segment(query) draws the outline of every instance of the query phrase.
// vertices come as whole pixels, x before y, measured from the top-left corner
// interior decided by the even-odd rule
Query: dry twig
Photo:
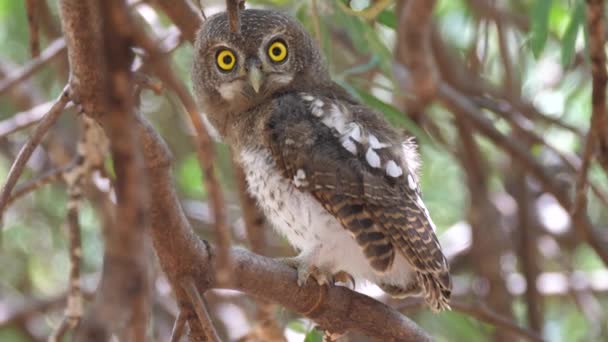
[[[436,0],[410,0],[404,3],[400,3],[398,7],[399,13],[399,23],[397,33],[397,45],[395,49],[396,56],[395,73],[399,73],[399,87],[410,95],[402,101],[401,105],[410,116],[416,118],[425,107],[434,99],[437,86],[437,75],[431,48],[431,18]]]
[[[21,149],[18,154],[10,169],[5,182],[0,193],[0,221],[5,208],[12,191],[24,169],[27,162],[35,149],[39,144],[46,133],[57,120],[62,113],[69,100],[69,88],[66,86],[53,105],[45,115],[28,140]]]
[[[228,16],[230,31],[234,33],[240,33],[241,28],[239,11],[243,9],[245,4],[245,0],[226,0],[226,11]]]
[[[592,63],[592,113],[590,125],[584,147],[581,166],[577,177],[576,186],[576,193],[574,203],[571,209],[574,222],[579,223],[581,215],[586,215],[587,201],[587,196],[586,192],[588,180],[588,172],[592,161],[596,146],[599,147],[600,154],[598,160],[606,159],[606,164],[605,168],[608,173],[608,129],[608,119],[606,111],[606,83],[608,79],[608,75],[606,69],[606,56],[604,48],[605,39],[604,24],[604,1],[600,0],[588,0],[587,16],[590,38],[590,55]],[[588,230],[581,227],[576,231],[586,240],[590,239]]]
[[[480,302],[475,305],[467,304],[457,300],[451,300],[450,304],[453,310],[461,312],[476,318],[484,322],[490,323],[498,328],[506,330],[530,341],[536,341],[541,342],[545,340],[537,333],[521,327],[515,323],[513,321],[498,314],[489,309],[484,303]]]
[[[178,315],[176,318],[172,329],[170,341],[173,342],[179,342],[184,332],[186,320],[185,313],[184,315],[183,311],[179,311]]]
[[[39,1],[35,0],[25,0],[25,4],[26,8],[28,24],[30,36],[30,49],[32,58],[36,58],[40,53],[39,26],[38,13],[38,5]]]
[[[219,342],[220,340],[219,336],[213,325],[207,309],[207,306],[204,300],[200,295],[195,283],[192,279],[189,278],[184,280],[182,285],[184,290],[188,296],[194,309],[198,318],[199,322],[205,333],[208,341],[215,342]]]
[[[6,78],[0,81],[0,96],[4,95],[8,91],[14,86],[33,75],[38,70],[49,62],[60,56],[62,52],[64,52],[66,47],[64,39],[61,38],[54,41],[37,57],[31,60],[24,66],[10,75]]]

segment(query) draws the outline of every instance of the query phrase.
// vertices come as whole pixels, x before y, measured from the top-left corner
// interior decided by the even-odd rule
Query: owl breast
[[[257,201],[276,231],[285,238],[295,248],[303,253],[309,253],[315,250],[315,265],[334,272],[346,271],[358,279],[366,279],[377,283],[381,282],[385,283],[406,284],[410,281],[411,268],[403,258],[399,256],[391,272],[381,275],[377,274],[370,266],[361,249],[351,235],[342,226],[337,219],[328,212],[322,206],[311,194],[298,190],[293,180],[285,178],[276,166],[269,151],[264,147],[247,148],[240,153],[240,161],[245,171],[250,191]]]

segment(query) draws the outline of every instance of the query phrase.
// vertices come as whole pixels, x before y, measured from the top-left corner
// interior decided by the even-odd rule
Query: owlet
[[[331,80],[317,44],[297,21],[286,15],[274,11],[249,9],[241,12],[241,33],[231,33],[226,13],[221,13],[207,19],[198,33],[193,64],[193,81],[196,95],[210,122],[230,146],[245,171],[249,188],[275,229],[301,252],[291,263],[298,270],[298,285],[313,277],[319,284],[332,283],[338,277],[370,280],[395,298],[421,293],[434,311],[447,309],[451,290],[449,266],[434,232],[435,227],[422,200],[417,174],[419,162],[415,144],[393,129],[383,117],[360,102]]]

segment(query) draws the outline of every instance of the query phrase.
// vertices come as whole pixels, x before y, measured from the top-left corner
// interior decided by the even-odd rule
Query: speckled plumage
[[[209,18],[199,33],[196,45],[193,72],[195,91],[209,120],[231,146],[245,171],[250,189],[276,230],[300,251],[298,270],[305,280],[310,274],[322,283],[322,276],[345,272],[356,278],[369,280],[379,285],[385,292],[398,297],[422,293],[432,310],[447,309],[451,286],[448,265],[434,232],[434,225],[422,200],[417,175],[419,164],[415,145],[387,124],[383,117],[361,104],[330,79],[319,51],[312,39],[295,20],[278,12],[246,9],[241,16],[241,35],[228,32],[226,15],[222,14]],[[216,55],[224,49],[230,49],[236,57],[235,67],[228,72],[217,67]],[[279,63],[271,61],[268,46],[278,40],[288,48],[287,58]],[[252,74],[262,75],[261,87],[255,91]]]

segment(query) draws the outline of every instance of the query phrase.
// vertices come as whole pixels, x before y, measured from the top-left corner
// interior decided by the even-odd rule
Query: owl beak
[[[256,93],[258,93],[260,88],[263,81],[263,74],[261,70],[260,65],[252,64],[248,69],[248,79],[250,84]]]

